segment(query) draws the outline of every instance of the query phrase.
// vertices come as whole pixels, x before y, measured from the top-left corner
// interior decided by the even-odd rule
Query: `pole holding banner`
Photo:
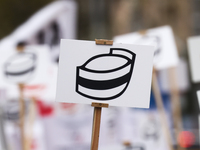
[[[95,39],[96,45],[113,45],[113,40],[109,40],[101,39]]]
[[[20,94],[19,102],[20,110],[19,117],[20,121],[19,119],[20,122],[19,122],[21,137],[21,142],[22,150],[25,150],[25,142],[26,144],[25,140],[24,125],[24,117],[25,109],[24,94],[23,95],[24,88],[24,84],[20,83],[22,84],[18,84],[18,86]]]
[[[181,131],[183,131],[182,120],[181,113],[180,96],[178,92],[178,88],[176,75],[175,72],[175,68],[171,67],[168,70],[167,68],[168,72],[170,87],[171,103],[169,104],[171,104],[173,120],[175,127],[175,137],[177,142],[178,148],[179,150],[183,150],[185,148],[181,148],[178,143],[178,136]],[[143,30],[139,31],[140,34],[144,36],[147,35],[147,30]]]
[[[168,126],[167,118],[164,107],[163,102],[159,88],[157,78],[156,72],[157,71],[153,70],[152,80],[152,84],[153,92],[155,97],[156,105],[157,105],[158,111],[160,115],[161,123],[163,127],[165,136],[169,147],[171,149],[169,150],[174,150],[172,143],[172,141],[173,141],[171,136],[169,127]]]
[[[33,132],[34,124],[36,117],[36,97],[31,97],[31,100],[29,105],[28,120],[28,124],[29,124],[28,126],[30,130],[29,131],[29,135],[27,135],[26,146],[26,150],[31,150],[31,144],[33,143],[31,143],[33,139],[33,134],[34,136]]]
[[[109,105],[108,104],[100,103],[93,103],[90,105],[94,107],[93,123],[92,135],[91,146],[91,150],[98,150],[99,136],[100,129],[101,115],[102,107],[108,108]]]
[[[21,133],[21,144],[22,150],[26,150],[26,144],[25,133],[24,122],[25,118],[24,120],[25,116],[24,118],[25,110],[24,94],[24,84],[22,83],[18,83],[18,87],[20,95],[19,100],[20,111],[19,114],[20,114],[19,117],[20,135]],[[24,51],[24,43],[21,43],[17,45],[17,50],[20,54],[21,53]]]
[[[153,71],[152,80],[152,88],[154,95],[155,99],[159,114],[160,114],[161,122],[161,123],[163,127],[165,136],[167,140],[167,143],[170,149],[170,150],[174,150],[172,143],[173,140],[172,139],[168,125],[167,117],[165,111],[163,101],[159,87],[158,82],[157,76],[156,74],[156,70],[154,67]],[[141,31],[137,32],[143,36],[145,36],[147,34],[147,30],[139,30]]]
[[[185,148],[180,147],[179,140],[178,138],[180,133],[183,131],[182,118],[181,112],[180,95],[179,93],[177,80],[176,75],[175,68],[169,68],[168,71],[168,75],[170,87],[171,103],[172,112],[173,116],[173,120],[175,128],[175,135],[178,148],[178,150],[184,150]]]
[[[102,107],[108,108],[109,105],[104,103],[92,103],[91,106],[94,107],[93,122],[92,134],[91,145],[91,150],[98,150],[99,136],[100,129],[101,115]],[[111,40],[105,40],[103,39],[99,40],[95,39],[97,45],[112,45],[113,43],[113,41]]]
[[[7,142],[5,132],[5,125],[4,114],[3,109],[4,103],[6,100],[6,90],[4,89],[0,89],[0,150],[8,150]]]

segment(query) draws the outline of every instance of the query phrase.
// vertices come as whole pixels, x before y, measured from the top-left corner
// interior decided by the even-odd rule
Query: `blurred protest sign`
[[[157,111],[154,110],[150,111],[145,111],[129,109],[125,109],[123,113],[124,122],[126,122],[122,125],[124,125],[123,130],[124,128],[123,136],[123,140],[126,141],[130,141],[132,144],[132,146],[137,145],[141,145],[145,150],[149,150],[153,149],[157,150],[161,149],[163,150],[167,150],[170,148],[165,137],[164,132],[165,132],[162,127],[161,119]]]
[[[200,108],[200,89],[198,92],[197,90],[197,95],[199,106]]]
[[[63,39],[61,42],[61,50],[59,60],[59,69],[56,100],[60,102],[91,104],[94,108],[93,124],[92,133],[91,150],[98,150],[99,136],[101,117],[101,111],[102,107],[115,106],[121,106],[145,108],[149,108],[150,90],[153,62],[153,46],[139,46],[123,44],[113,44],[113,41],[105,40],[86,41],[70,40]],[[132,100],[129,100],[131,96]]]
[[[179,60],[180,60],[177,67],[175,68],[176,70],[176,76],[178,77],[177,80],[177,84],[179,91],[183,93],[188,91],[188,90],[190,87],[189,74],[188,72],[189,70],[187,62],[184,58],[180,58]],[[163,93],[170,93],[170,88],[171,88],[169,83],[168,72],[167,70],[160,70],[158,74],[158,79],[160,82],[160,86],[162,94]]]
[[[199,109],[200,107],[200,90],[198,90],[197,93],[197,97],[199,105]],[[199,129],[200,127],[200,115],[199,113],[198,117]],[[200,139],[200,129],[199,131],[199,141]]]
[[[153,59],[153,46],[138,46],[127,44],[119,44],[115,43],[112,45],[97,45],[92,41],[86,41],[70,40],[62,39],[61,42],[61,51],[60,56],[58,77],[57,88],[57,93],[56,100],[60,102],[76,103],[80,103],[91,104],[92,102],[107,103],[111,106],[123,106],[132,107],[149,108],[149,103],[150,91],[152,71]]]
[[[159,27],[151,29],[145,30],[142,32],[135,32],[123,35],[121,35],[114,37],[114,41],[118,43],[134,44],[141,45],[150,45],[154,46],[155,50],[154,55],[154,65],[155,69],[159,70],[177,66],[179,60],[178,59],[177,49],[176,46],[173,34],[173,32],[170,26],[161,26],[163,27]]]
[[[163,114],[162,118],[166,118],[163,113],[165,113],[164,108],[162,103],[162,99],[159,89],[159,85],[154,84],[154,82],[158,82],[157,79],[156,70],[161,70],[170,68],[169,71],[169,75],[170,91],[172,102],[172,108],[174,119],[175,125],[178,130],[178,132],[182,130],[180,110],[179,98],[177,82],[176,73],[174,68],[178,65],[179,60],[176,46],[175,41],[173,34],[172,28],[169,26],[161,26],[163,27],[159,27],[151,29],[144,30],[137,32],[127,34],[114,37],[114,41],[120,43],[134,44],[143,45],[150,45],[154,46],[154,64],[155,72],[153,76],[153,90],[155,96],[156,102],[158,109],[160,109],[160,114]],[[170,139],[170,131],[166,128],[167,131],[164,133],[168,134],[167,139]],[[166,126],[167,119],[162,120],[162,126]],[[170,142],[172,143],[172,140],[168,140]],[[173,149],[172,145],[170,148]]]
[[[169,150],[168,144],[161,126],[161,120],[157,111],[154,110],[150,111],[139,110],[128,108],[122,108],[124,109],[120,109],[120,120],[117,121],[115,125],[118,126],[120,123],[120,128],[114,133],[120,135],[117,140],[114,141],[116,142],[105,143],[101,143],[101,139],[100,142],[100,150],[107,150],[111,149],[124,150],[155,150]],[[103,134],[101,134],[104,139],[103,138],[104,141],[109,140],[109,138]],[[116,138],[116,134],[115,137],[113,138]],[[103,115],[102,118],[103,120]]]
[[[54,117],[44,118],[42,121],[45,127],[44,130],[45,135],[46,147],[49,150],[60,150],[64,149],[75,150],[90,150],[91,138],[92,118],[93,108],[87,105],[83,105],[75,104],[73,105],[67,104],[69,109],[66,109],[66,112],[63,112],[63,114],[60,113]],[[74,109],[71,112],[70,109]],[[55,136],[55,135],[59,135],[60,136]],[[61,109],[59,106],[59,110]]]
[[[6,91],[5,89],[1,89],[0,87],[0,150],[7,150],[7,142],[5,134],[5,122],[4,120],[5,116],[3,114],[3,106],[5,106],[6,96]]]
[[[188,38],[187,42],[188,44],[188,50],[189,60],[190,64],[191,72],[192,81],[195,83],[200,82],[200,71],[199,67],[200,61],[200,49],[199,51],[200,45],[200,36],[194,36],[196,37],[192,37]]]
[[[75,1],[73,0],[69,0],[71,1],[55,1],[46,6],[37,12],[32,16],[24,23],[16,29],[15,29],[13,33],[3,39],[1,39],[0,45],[0,49],[10,48],[14,48],[18,42],[23,41],[29,44],[30,45],[36,45],[40,44],[44,45],[45,44],[49,45],[51,49],[49,49],[51,53],[50,57],[51,57],[54,62],[58,61],[60,38],[75,39],[76,37],[76,25],[77,5]]]
[[[9,49],[1,50],[0,69],[1,70],[0,75],[0,82],[1,82],[0,86],[1,88],[5,88],[7,91],[7,98],[10,99],[15,99],[19,97],[19,94],[17,86],[11,83],[17,83],[18,81],[22,82],[26,82],[26,85],[24,87],[24,93],[25,97],[32,97],[34,96],[40,98],[44,100],[54,100],[55,98],[56,81],[57,75],[57,66],[53,64],[50,60],[49,53],[49,48],[50,47],[42,45],[44,46],[27,46],[24,51],[23,56],[22,56],[17,53],[12,49]]]
[[[102,117],[101,128],[100,133],[101,137],[99,141],[99,149],[105,148],[109,147],[113,145],[119,144],[118,146],[123,143],[122,142],[123,128],[124,126],[122,125],[126,122],[123,121],[123,115],[122,113],[123,107],[112,107],[112,106],[107,109],[104,109],[103,113],[102,111]]]

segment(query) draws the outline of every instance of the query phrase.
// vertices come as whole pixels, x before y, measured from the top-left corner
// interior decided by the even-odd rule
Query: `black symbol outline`
[[[150,120],[148,123],[148,125],[147,123],[143,130],[143,136],[145,140],[152,139],[154,139],[156,142],[160,137],[160,135],[158,127],[159,127],[156,121],[157,120]],[[152,125],[155,130],[153,133],[148,133],[150,124]]]
[[[23,53],[19,53],[12,56],[6,61],[8,62],[5,62],[4,67],[4,73],[7,78],[9,78],[9,76],[20,76],[30,72],[34,72],[34,71],[36,67],[35,64],[36,66],[35,62],[36,64],[37,57],[35,53],[27,52],[21,52]],[[28,55],[27,54],[32,57],[29,58],[34,62],[32,66],[29,68],[25,70],[21,71],[11,72],[13,71],[7,71],[7,67],[11,64],[11,62],[15,57],[20,56],[20,57],[24,55]]]
[[[157,46],[156,50],[154,52],[154,58],[156,62],[162,59],[162,56],[160,56],[163,50],[162,49],[161,43],[162,43],[161,37],[160,37],[156,35],[146,35],[142,36],[139,40],[137,40],[138,41],[133,43],[136,43],[141,42],[139,41],[143,39],[147,38],[145,39],[150,39],[154,38],[156,42]]]
[[[155,49],[154,55],[155,57],[159,55],[160,54],[162,49],[161,46],[161,38],[158,36],[151,36],[154,37],[156,40],[157,46],[158,44],[156,51]],[[152,37],[150,36],[149,36],[150,38]]]
[[[102,54],[94,56],[87,60],[83,65],[79,66],[77,66],[76,71],[76,92],[85,97],[96,100],[111,100],[116,98],[120,96],[124,93],[128,86],[129,85],[133,70],[134,64],[135,64],[136,54],[129,50],[121,48],[110,48],[110,52],[107,54]],[[103,57],[104,56],[114,56],[123,58],[127,60],[127,63],[117,68],[109,70],[100,70],[102,71],[97,70],[93,70],[85,67],[88,63],[95,59],[99,57]],[[129,65],[131,65],[128,73],[120,77],[114,79],[101,81],[96,81],[84,78],[79,76],[79,71],[80,69],[88,72],[97,73],[108,73],[112,72],[117,71],[124,68]],[[125,83],[126,83],[126,85],[120,93],[119,91],[119,93],[109,97],[97,97],[88,95],[79,91],[78,86],[79,85],[85,85],[83,86],[89,89],[101,90],[106,89],[111,89],[113,88],[121,85]],[[115,51],[123,51],[127,53],[131,54],[132,58],[130,58],[124,55],[120,54],[116,54],[112,53]]]

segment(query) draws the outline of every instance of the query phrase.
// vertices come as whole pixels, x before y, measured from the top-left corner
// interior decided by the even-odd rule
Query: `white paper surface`
[[[53,117],[45,118],[43,119],[44,127],[45,138],[46,144],[46,148],[49,150],[60,150],[64,149],[75,150],[88,150],[90,147],[91,142],[92,126],[92,118],[93,110],[91,106],[83,105],[75,105],[74,107],[78,108],[77,109],[69,114],[67,113],[61,115],[57,115]],[[69,111],[70,107],[69,109],[66,109],[66,111]]]
[[[199,70],[200,62],[200,36],[195,36],[197,37],[192,37],[188,38],[187,42],[188,44],[188,50],[189,60],[190,64],[191,72],[192,81],[195,83],[200,82],[200,68]]]
[[[111,46],[107,45],[96,45],[94,41],[84,41],[70,40],[63,39],[61,42],[61,49],[58,75],[56,101],[62,102],[91,104],[91,102],[107,103],[111,106],[121,106],[149,108],[151,82],[153,61],[153,53],[154,51],[152,46],[137,46],[129,44],[119,44],[115,43]],[[89,98],[84,96],[80,94],[76,91],[77,87],[76,85],[80,85],[82,84],[77,84],[76,79],[78,77],[78,73],[77,68],[82,65],[87,61],[95,56],[102,54],[107,54],[111,51],[110,48],[122,48],[130,51],[136,54],[134,65],[132,72],[131,78],[128,80],[130,81],[128,85],[123,94],[113,99],[99,100],[93,98]],[[124,63],[124,62],[123,57],[128,58],[130,56],[125,57],[125,51],[122,58],[120,53],[120,58],[114,59],[103,59],[103,61],[98,61],[100,57],[91,63],[89,63],[86,66],[89,71],[83,69],[79,69],[80,73],[79,76],[84,77],[84,79],[95,81],[95,85],[96,87],[96,81],[99,82],[110,80],[118,79],[126,73],[130,73],[130,69],[128,70],[130,64],[125,67],[122,67],[116,71],[113,71],[108,73],[104,73],[100,72],[105,68],[109,70],[109,69],[116,65],[120,65]],[[100,97],[106,97],[121,92],[121,89],[117,90],[123,86],[119,85],[114,88],[108,88],[109,86],[113,86],[113,82],[112,85],[108,84],[104,84],[102,90],[97,89],[87,88],[83,89],[80,87],[79,91],[90,95]],[[83,86],[94,86],[93,84],[86,84]],[[122,81],[117,80],[114,84],[118,84]],[[96,72],[88,72],[97,68]]]
[[[174,38],[173,33],[173,32],[170,26],[164,26],[160,27],[147,30],[144,36],[138,32],[135,32],[123,35],[121,35],[114,37],[114,41],[118,43],[136,44],[141,45],[151,45],[155,47],[154,63],[154,67],[159,70],[164,69],[171,67],[177,66],[179,60],[178,59],[177,49]]]
[[[164,150],[168,150],[169,148],[166,141],[167,141],[164,135],[164,131],[162,128],[159,115],[158,114],[156,111],[145,111],[129,109],[125,109],[123,113],[124,113],[123,119],[123,135],[122,137],[123,141],[129,141],[134,147],[134,145],[138,145],[142,146],[146,150],[152,150],[152,149],[156,150],[160,150],[160,149]]]
[[[177,67],[175,67],[175,73],[177,81],[177,84],[179,91],[184,92],[185,92],[190,88],[189,73],[187,61],[183,58],[180,58],[180,60]],[[160,84],[161,91],[165,93],[169,93],[170,91],[169,70],[160,70],[158,73],[158,80],[161,81]]]
[[[200,89],[198,92],[197,90],[197,95],[199,106],[200,108]]]
[[[25,52],[30,52],[36,55],[36,59],[35,68],[33,72],[30,73],[33,75],[31,75],[24,80],[25,82],[25,86],[24,93],[25,97],[30,97],[34,96],[42,100],[51,100],[51,101],[55,100],[56,87],[57,71],[57,66],[51,62],[49,54],[49,48],[50,47],[42,45],[44,46],[30,46],[25,49]],[[7,98],[10,99],[15,99],[19,98],[19,90],[16,82],[10,78],[8,79],[5,75],[5,63],[11,61],[12,56],[15,56],[18,52],[14,49],[6,49],[1,51],[0,62],[0,88],[3,88],[7,90]],[[16,70],[19,68],[14,68],[15,66],[11,69]],[[12,76],[12,78],[16,78],[16,76]],[[25,65],[27,64],[22,64]]]
[[[27,43],[30,45],[46,44],[52,47],[49,49],[51,53],[51,57],[54,63],[57,59],[59,54],[59,42],[61,38],[74,39],[76,38],[76,31],[77,9],[77,5],[76,1],[72,0],[68,1],[55,1],[44,7],[31,16],[28,20],[15,29],[11,34],[0,40],[0,51],[5,49],[14,48],[16,47],[17,43],[22,41]],[[42,34],[42,37],[38,36]],[[52,25],[56,25],[56,27],[54,26]]]
[[[200,128],[200,115],[198,115],[198,119],[199,127]],[[199,131],[199,144],[200,142],[200,130]]]
[[[120,129],[116,131],[118,135],[120,131],[121,133],[120,137],[119,135],[120,140],[116,141],[113,143],[102,144],[100,143],[99,145],[99,149],[102,150],[124,150],[128,149],[133,150],[169,150],[169,148],[166,141],[167,141],[164,135],[164,132],[161,125],[160,119],[157,112],[155,111],[149,111],[139,110],[127,108],[121,109],[120,107],[120,117],[122,117],[116,125],[121,124]],[[108,139],[105,135],[103,136],[100,135],[100,141],[103,139],[106,140]],[[131,145],[128,147],[122,144],[125,142],[130,142]]]
[[[101,127],[100,132],[99,145],[99,149],[103,148],[104,147],[109,147],[110,145],[121,144],[123,131],[123,125],[124,125],[122,113],[123,108],[119,107],[108,107],[110,108],[103,109],[101,117]]]
[[[37,42],[36,35],[42,30],[45,34],[45,40],[44,38],[46,45],[49,41],[47,40],[52,36],[53,36],[49,28],[52,22],[57,22],[61,30],[61,37],[66,38],[76,38],[76,15],[77,5],[75,1],[73,0],[69,0],[71,1],[55,1],[46,6],[37,12],[32,16],[24,23],[15,30],[9,37],[16,42],[23,41],[27,41],[32,44],[36,44]],[[46,35],[47,34],[50,36],[46,37]]]

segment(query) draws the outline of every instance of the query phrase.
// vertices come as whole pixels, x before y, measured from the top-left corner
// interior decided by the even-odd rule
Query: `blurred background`
[[[1,146],[0,150],[19,150],[23,149],[40,150],[89,150],[91,137],[92,127],[93,108],[87,105],[77,104],[68,104],[55,102],[55,94],[58,64],[59,60],[59,46],[61,38],[84,40],[105,39],[112,39],[116,36],[133,32],[155,28],[167,25],[171,26],[176,44],[179,58],[181,63],[175,68],[178,87],[175,92],[178,96],[176,100],[180,102],[174,109],[180,107],[181,111],[181,118],[176,119],[181,122],[181,129],[173,117],[177,116],[173,111],[172,94],[166,87],[167,69],[163,70],[159,70],[157,74],[171,136],[174,149],[185,149],[198,150],[200,144],[199,131],[199,105],[196,93],[200,88],[200,83],[194,83],[191,79],[191,75],[188,52],[187,39],[192,36],[198,36],[200,33],[200,0],[96,0],[64,0],[60,1],[48,0],[36,0],[32,1],[18,0],[0,0],[0,59],[1,69],[4,70],[3,63],[14,60],[9,58],[16,53],[19,45],[26,49],[36,49],[38,63],[42,64],[38,74],[35,80],[25,83],[23,91],[25,91],[24,116],[23,127],[24,133],[19,130],[22,130],[20,121],[21,115],[19,101],[21,96],[16,82],[7,82],[3,74],[0,77],[0,106]],[[126,150],[171,150],[163,130],[159,112],[156,106],[153,93],[151,92],[150,109],[140,109],[111,107],[107,110],[103,110],[99,149],[102,150],[113,149]],[[24,143],[22,136],[20,135],[24,134]],[[46,81],[42,80],[47,76]],[[22,142],[27,146],[22,146]]]

